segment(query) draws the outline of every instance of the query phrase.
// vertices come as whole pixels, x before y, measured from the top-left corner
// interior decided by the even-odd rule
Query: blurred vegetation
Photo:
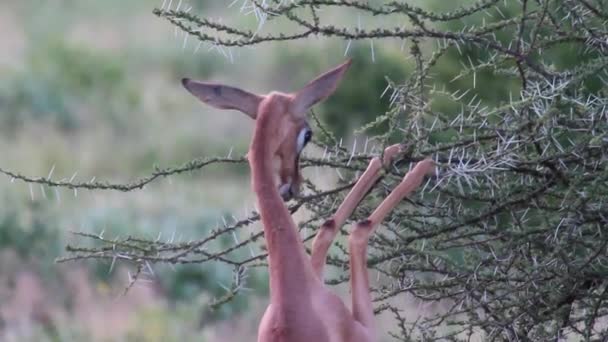
[[[45,215],[40,213],[32,213],[30,222],[22,222],[25,218],[24,212],[18,212],[13,209],[8,210],[4,209],[1,214],[0,229],[0,249],[11,249],[15,251],[20,258],[29,261],[34,261],[38,260],[45,262],[44,267],[50,267],[54,256],[57,256],[63,248],[62,244],[64,243],[56,229],[48,226],[48,218],[44,218]]]
[[[98,109],[88,115],[104,115],[104,119],[118,130],[131,121],[123,113],[134,111],[140,104],[140,94],[133,84],[127,82],[127,67],[121,60],[120,56],[112,55],[102,51],[92,51],[88,48],[71,45],[63,40],[56,41],[46,41],[42,44],[32,47],[27,51],[23,70],[14,72],[3,79],[0,100],[6,108],[0,124],[4,135],[18,132],[20,128],[33,120],[47,121],[64,130],[76,130],[82,124],[81,120],[87,120],[86,116],[76,113],[83,110]]]
[[[110,1],[101,5],[94,1],[41,4],[25,2],[0,5],[0,10],[18,20],[0,20],[0,38],[22,41],[16,50],[4,50],[0,66],[0,148],[4,157],[3,166],[34,174],[53,169],[57,177],[87,177],[112,178],[117,170],[140,174],[160,163],[179,163],[195,157],[228,152],[231,147],[241,151],[247,146],[247,136],[226,143],[222,135],[206,136],[215,129],[202,125],[211,123],[197,104],[180,99],[179,79],[187,74],[205,79],[227,68],[224,58],[202,51],[199,55],[183,52],[171,29],[153,16],[148,1]],[[22,325],[32,319],[24,303],[20,315],[8,315],[15,297],[17,277],[24,272],[33,272],[53,297],[43,303],[32,303],[40,313],[62,305],[67,315],[78,313],[64,288],[70,281],[69,266],[54,263],[74,238],[69,231],[81,231],[112,236],[162,234],[164,238],[192,239],[205,234],[215,227],[220,216],[229,216],[233,203],[244,200],[241,191],[247,168],[239,166],[227,169],[217,168],[213,172],[229,178],[206,187],[217,192],[228,186],[221,196],[198,194],[205,186],[198,175],[188,176],[161,187],[153,187],[129,203],[111,200],[112,194],[91,194],[86,192],[58,191],[39,186],[29,187],[10,182],[2,183],[0,223],[0,253],[11,252],[15,259],[5,257],[0,272],[0,340],[36,341],[45,340],[65,341],[104,340],[83,317],[71,317],[82,322],[81,328],[72,327],[59,316],[52,316],[56,326],[50,330],[43,324]],[[232,272],[214,263],[205,266],[187,265],[155,268],[153,278],[158,294],[148,298],[149,304],[134,308],[127,317],[132,327],[124,331],[124,336],[108,334],[109,339],[143,341],[200,340],[201,330],[220,320],[250,311],[251,301],[267,292],[265,272],[250,272],[247,280],[251,296],[240,295],[228,305],[212,311],[208,305],[224,294],[231,282]],[[129,284],[124,266],[106,263],[88,263],[79,265],[87,269],[93,294],[100,302],[120,295]],[[147,218],[162,202],[176,209],[171,213],[152,214],[158,221],[150,222]],[[220,119],[222,130],[241,130],[228,118]],[[196,10],[207,10],[208,2],[194,4]],[[131,26],[126,19],[132,15],[142,18]],[[143,32],[159,36],[139,40]],[[190,199],[197,208],[183,207]],[[140,330],[141,322],[153,329]],[[219,240],[217,248],[224,246],[229,242]]]

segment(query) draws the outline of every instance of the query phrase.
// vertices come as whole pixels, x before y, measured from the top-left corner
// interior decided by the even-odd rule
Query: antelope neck
[[[272,116],[267,113],[260,112],[257,119],[257,123],[249,153],[252,173],[252,186],[256,195],[265,237],[267,243],[270,279],[270,296],[272,305],[278,305],[301,298],[306,298],[309,291],[310,280],[314,278],[313,272],[295,224],[282,199],[274,182],[273,165],[274,151],[272,151],[272,139],[276,139],[275,128],[277,123]],[[298,296],[293,295],[298,292]]]

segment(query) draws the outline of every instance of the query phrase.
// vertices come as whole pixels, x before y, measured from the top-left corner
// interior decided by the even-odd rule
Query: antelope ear
[[[243,90],[235,87],[214,83],[201,82],[185,78],[182,81],[183,86],[191,93],[205,103],[219,109],[233,109],[238,110],[246,114],[252,118],[256,119],[258,107],[263,97]]]
[[[330,70],[319,76],[296,93],[290,109],[293,114],[298,115],[304,115],[309,108],[330,96],[336,89],[339,82],[351,64],[351,60],[350,59],[342,64]]]

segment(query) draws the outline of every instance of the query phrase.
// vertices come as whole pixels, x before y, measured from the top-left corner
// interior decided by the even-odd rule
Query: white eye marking
[[[312,133],[309,128],[303,128],[299,133],[297,139],[297,152],[299,155],[305,146],[309,141],[311,139]]]

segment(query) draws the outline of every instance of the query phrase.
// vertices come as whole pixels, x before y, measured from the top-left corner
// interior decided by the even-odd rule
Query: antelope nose
[[[279,188],[279,193],[283,200],[286,202],[293,198],[294,194],[292,190],[292,185],[288,183],[284,184],[282,184]]]

